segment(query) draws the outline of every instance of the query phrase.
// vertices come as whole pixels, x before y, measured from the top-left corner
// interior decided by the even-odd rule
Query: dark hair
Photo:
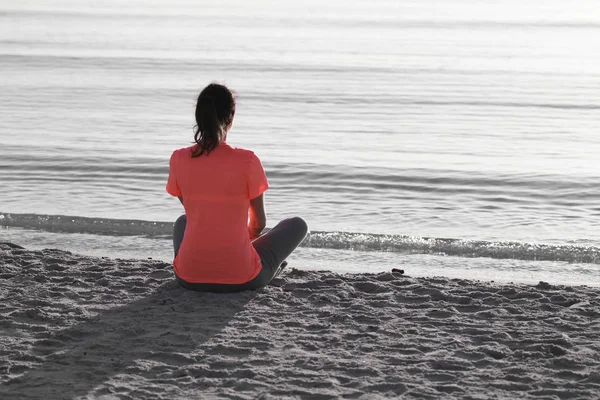
[[[196,124],[194,139],[196,145],[192,153],[192,157],[197,157],[203,154],[207,155],[217,147],[223,139],[225,132],[225,127],[232,123],[235,112],[235,97],[233,92],[223,85],[215,83],[211,83],[201,91],[198,97],[195,113]]]

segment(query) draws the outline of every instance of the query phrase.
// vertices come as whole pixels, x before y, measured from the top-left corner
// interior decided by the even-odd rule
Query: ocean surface
[[[596,1],[515,1],[489,2],[458,0],[368,1],[150,1],[0,1],[0,239],[32,248],[55,247],[102,256],[170,259],[169,225],[184,209],[164,191],[171,151],[189,145],[193,137],[195,97],[211,81],[223,82],[239,93],[236,118],[227,142],[256,151],[264,165],[272,187],[266,194],[269,226],[286,216],[303,215],[314,233],[294,257],[292,265],[348,271],[373,271],[398,267],[415,276],[432,274],[489,279],[600,284],[600,33],[600,4]]]

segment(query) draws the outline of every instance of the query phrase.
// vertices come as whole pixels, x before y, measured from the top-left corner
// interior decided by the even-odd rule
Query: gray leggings
[[[254,247],[261,259],[262,265],[260,273],[251,281],[241,284],[190,283],[185,281],[176,275],[177,282],[185,288],[198,291],[213,292],[236,292],[255,289],[266,286],[280,271],[280,266],[284,261],[302,242],[308,234],[309,230],[307,223],[301,217],[293,217],[281,221],[273,228],[252,242]],[[176,257],[183,239],[187,220],[185,215],[181,215],[174,224],[173,238],[174,252]]]

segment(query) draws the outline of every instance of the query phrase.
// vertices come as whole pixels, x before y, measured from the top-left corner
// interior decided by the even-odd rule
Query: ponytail
[[[223,85],[212,83],[203,90],[198,97],[195,114],[196,123],[194,139],[196,145],[192,153],[192,157],[198,157],[204,154],[208,155],[223,141],[225,134],[225,128],[232,123],[235,110],[235,99],[232,92]]]

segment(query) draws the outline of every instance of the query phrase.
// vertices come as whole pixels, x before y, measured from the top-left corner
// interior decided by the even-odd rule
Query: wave
[[[600,247],[571,245],[556,245],[510,242],[479,241],[448,238],[438,238],[366,233],[338,232],[315,231],[303,242],[302,247],[381,252],[392,252],[412,254],[429,254],[468,257],[487,257],[491,258],[542,261],[562,261],[567,262],[600,264]],[[7,227],[30,229],[52,232],[90,234],[116,236],[141,236],[157,239],[170,239],[173,222],[113,219],[58,215],[0,213],[0,226]]]
[[[544,196],[550,191],[556,196],[576,194],[580,196],[600,185],[600,179],[595,176],[578,176],[577,180],[570,179],[568,174],[543,173],[499,174],[495,176],[474,171],[444,170],[421,168],[405,168],[398,170],[388,168],[342,165],[329,165],[306,163],[264,163],[269,178],[293,185],[300,185],[308,181],[310,186],[319,185],[331,187],[343,183],[355,188],[358,183],[369,190],[386,189],[431,191],[433,186],[438,191],[450,192],[467,190],[478,192],[485,188],[500,193],[512,191],[537,193]],[[86,182],[91,179],[106,180],[125,179],[129,181],[149,180],[163,182],[169,173],[168,157],[137,157],[129,159],[116,157],[104,154],[95,155],[88,153],[80,156],[71,148],[55,148],[53,152],[44,152],[39,148],[24,148],[16,146],[6,146],[6,152],[0,162],[0,176],[6,180],[21,180],[25,178],[61,178],[76,182]],[[596,195],[593,200],[600,199]]]
[[[600,23],[589,18],[557,19],[503,19],[499,17],[495,19],[452,19],[400,18],[392,13],[386,17],[355,16],[351,18],[343,18],[327,15],[306,17],[302,14],[296,15],[292,13],[277,13],[260,17],[255,16],[249,19],[246,14],[240,15],[226,15],[228,19],[235,22],[235,26],[250,26],[258,20],[264,25],[303,27],[324,27],[339,26],[349,28],[373,28],[374,23],[379,28],[392,28],[397,30],[416,29],[425,29],[430,30],[441,29],[445,30],[450,29],[498,29],[502,30],[518,28],[565,28],[596,29],[600,27]],[[17,17],[94,19],[127,20],[138,19],[163,21],[165,17],[165,11],[173,19],[183,22],[191,20],[195,21],[200,17],[204,17],[208,23],[218,25],[222,16],[217,12],[207,14],[207,9],[201,9],[201,15],[196,10],[187,8],[184,10],[169,6],[168,11],[159,7],[150,9],[98,7],[88,8],[84,7],[63,9],[56,7],[49,8],[41,7],[23,9],[7,7],[0,8],[0,17],[13,18]]]
[[[507,203],[523,206],[579,207],[595,214],[597,210],[589,208],[600,200],[597,190],[600,180],[596,177],[579,177],[575,179],[555,174],[499,174],[492,176],[483,173],[419,168],[396,170],[386,168],[312,164],[308,163],[266,163],[265,168],[270,180],[282,191],[300,191],[304,193],[360,195],[362,199],[401,198],[421,201],[432,192],[446,196],[458,196],[462,199],[469,196],[483,206],[492,208],[505,207]],[[102,155],[78,155],[73,151],[64,151],[57,154],[28,149],[9,148],[0,163],[0,180],[25,188],[32,182],[42,182],[53,185],[83,183],[88,188],[95,186],[147,191],[151,188],[162,188],[168,174],[168,158],[137,157],[132,159],[112,158]]]
[[[188,55],[154,52],[150,54],[142,53],[121,53],[109,52],[83,53],[64,49],[47,52],[37,50],[19,51],[11,51],[8,46],[30,47],[31,43],[26,40],[0,40],[0,56],[0,65],[9,68],[14,65],[45,68],[70,68],[75,63],[79,69],[101,67],[120,71],[135,69],[139,71],[163,69],[170,71],[176,69],[182,72],[194,72],[201,68],[215,68],[214,60],[208,60],[202,57],[194,58]],[[492,76],[496,78],[502,75],[540,76],[553,77],[580,76],[580,72],[564,70],[555,70],[533,71],[525,69],[508,69],[500,65],[483,68],[462,68],[447,66],[416,66],[396,65],[391,67],[384,64],[378,65],[345,64],[341,65],[303,64],[283,64],[275,62],[268,63],[264,60],[257,61],[237,59],[233,61],[227,60],[219,60],[218,68],[222,70],[247,73],[254,70],[261,73],[272,72],[284,72],[288,74],[336,74],[348,74],[352,76],[359,74],[367,74],[371,76],[382,74],[430,75],[435,76],[443,75],[454,76]],[[152,88],[136,88],[135,94],[143,93],[149,96],[159,95],[162,99],[167,95],[177,99],[190,98],[190,86],[174,87],[170,82],[164,86],[157,82]],[[47,83],[44,87],[46,91],[55,91],[62,94],[63,86]],[[274,94],[270,91],[253,98],[262,101],[272,101]],[[111,91],[124,90],[122,86],[109,86]],[[598,108],[597,104],[583,104],[583,108],[589,107]],[[284,97],[284,101],[291,102],[295,97]],[[519,103],[513,104],[504,102],[505,106],[519,106]],[[415,105],[427,105],[427,103],[414,102]],[[329,97],[339,101],[339,95]],[[246,94],[241,98],[245,99],[250,97]],[[550,104],[554,108],[562,105]],[[411,104],[405,100],[402,105]],[[548,106],[542,102],[541,107]],[[107,83],[103,83],[102,87],[106,87]],[[311,100],[315,93],[311,93]],[[573,105],[566,104],[567,108]]]
[[[257,90],[243,95],[243,100],[260,104],[266,104],[268,108],[273,104],[362,107],[367,106],[413,107],[429,109],[455,107],[467,107],[472,110],[499,110],[512,109],[521,111],[530,109],[549,110],[557,110],[576,113],[600,110],[600,104],[587,101],[556,101],[544,102],[522,92],[516,98],[508,100],[495,100],[454,96],[440,100],[430,100],[426,98],[437,93],[423,93],[420,87],[415,93],[409,88],[404,88],[407,95],[403,97],[393,93],[371,93],[367,96],[362,93],[333,94],[321,93],[317,96],[312,91],[284,93],[275,93]],[[82,56],[40,55],[20,55],[1,53],[0,66],[10,68],[16,65],[40,68],[72,66],[75,62],[79,68],[95,68],[99,66],[121,71],[133,68],[141,72],[160,69],[171,70],[176,67],[181,71],[199,68],[201,61],[191,60],[167,59],[163,60],[144,57]],[[388,75],[400,71],[383,67],[338,66],[334,67],[310,66],[283,66],[278,64],[266,65],[259,63],[238,63],[220,62],[219,67],[228,71],[283,72],[287,74],[304,73],[312,75],[317,74],[372,74],[380,73]],[[138,97],[169,99],[174,100],[190,98],[190,88],[186,86],[180,87],[163,87],[156,85],[150,88],[137,88],[133,90],[124,87],[98,86],[86,89],[87,92],[93,91],[95,97],[106,96],[122,99],[124,97],[140,98]],[[404,69],[403,73],[447,75],[474,74],[480,75],[491,74],[497,76],[511,71],[471,71],[448,69],[427,70],[423,69]],[[64,89],[61,85],[49,85],[43,87],[43,95],[66,101],[62,96]],[[12,112],[30,108],[29,98],[16,97],[9,106]]]

